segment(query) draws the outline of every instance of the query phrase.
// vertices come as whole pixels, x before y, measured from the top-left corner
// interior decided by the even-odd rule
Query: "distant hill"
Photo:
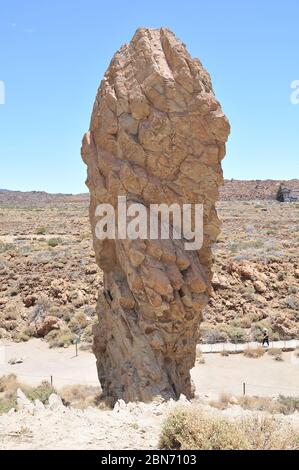
[[[285,180],[238,180],[233,179],[229,180],[225,180],[225,184],[220,190],[220,200],[274,200],[276,196],[277,190],[280,184],[294,190],[299,190],[299,179]],[[0,189],[0,204],[43,204],[47,203],[51,204],[62,203],[89,203],[89,193],[75,194],[51,194],[46,192],[38,191],[25,192]]]
[[[295,190],[295,189],[299,190],[299,179],[285,180],[238,180],[233,179],[229,180],[225,180],[225,184],[220,190],[220,200],[268,200],[275,199],[276,197],[277,190],[280,184],[285,187]]]
[[[43,203],[41,204],[50,203],[48,204],[54,203],[89,202],[89,194],[87,193],[79,194],[75,195],[71,194],[51,194],[46,192],[38,191],[25,192],[17,191],[3,190],[3,188],[0,192],[0,204],[36,204]]]

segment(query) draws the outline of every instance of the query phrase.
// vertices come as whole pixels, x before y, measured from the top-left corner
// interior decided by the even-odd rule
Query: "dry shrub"
[[[242,450],[274,450],[279,449],[288,450],[299,449],[299,437],[290,426],[282,423],[272,417],[260,417],[256,416],[236,421],[231,421],[218,416],[205,414],[200,409],[189,406],[179,406],[172,411],[166,419],[163,425],[159,443],[159,447],[163,449],[176,450],[233,450],[237,449]]]
[[[268,350],[268,354],[272,356],[277,356],[282,354],[282,350],[279,348],[272,348]]]
[[[43,381],[41,384],[36,387],[25,387],[25,390],[23,385],[22,387],[21,387],[24,393],[26,394],[27,398],[33,401],[37,399],[41,401],[42,403],[47,404],[50,396],[51,394],[55,394],[57,393],[55,388],[47,381]]]
[[[0,377],[0,414],[8,412],[11,408],[15,408],[17,403],[16,398],[16,392],[20,385],[14,373],[9,375]]]
[[[267,412],[273,414],[277,413],[286,415],[291,414],[299,410],[299,397],[285,396],[281,395],[276,399],[271,397],[267,397],[253,396],[244,395],[237,397],[237,398],[231,395],[226,393],[222,393],[216,401],[210,401],[209,404],[211,406],[218,409],[223,410],[227,408],[231,405],[238,405],[247,410],[256,411],[262,411]]]
[[[49,343],[49,347],[51,348],[60,347],[67,347],[71,345],[74,341],[76,337],[77,336],[68,329],[63,329],[65,330],[53,330],[48,333],[45,337],[45,340]]]
[[[262,411],[266,411],[270,413],[279,413],[280,409],[278,403],[273,398],[269,397],[265,397],[253,396],[243,395],[238,398],[238,403],[242,408],[250,410]]]
[[[250,358],[258,358],[263,356],[265,352],[265,350],[260,346],[259,346],[255,348],[249,348],[244,351],[244,356]]]
[[[88,323],[88,319],[84,313],[83,312],[79,312],[74,315],[74,317],[70,320],[69,325],[69,327],[73,333],[74,331],[75,333],[80,331],[87,327]]]
[[[299,450],[299,434],[293,429],[289,423],[283,423],[275,418],[274,417],[260,416],[256,415],[252,417],[243,419],[240,424],[242,433],[245,434],[252,450]]]
[[[194,450],[198,449],[203,450],[227,450],[248,449],[246,440],[239,432],[237,426],[233,423],[215,416],[210,416],[203,413],[198,408],[179,406],[172,411],[163,424],[159,443],[159,447],[163,449],[180,450]]]
[[[209,405],[215,408],[222,410],[226,409],[229,405],[233,404],[237,404],[235,401],[236,399],[232,397],[233,396],[227,393],[221,393],[217,401],[213,401],[215,400],[209,402]]]
[[[280,412],[284,414],[291,414],[295,412],[299,412],[299,396],[289,396],[279,395],[278,400],[278,402],[280,406]]]
[[[95,406],[99,398],[100,392],[100,388],[96,386],[82,385],[69,385],[71,386],[66,386],[61,389],[60,395],[65,405],[70,406],[70,405],[76,408],[83,409],[87,408],[89,406]]]
[[[6,396],[9,397],[13,396],[16,392],[19,387],[20,389],[20,384],[17,380],[17,379],[16,375],[12,374],[10,374],[5,376],[0,377],[0,392],[1,394],[5,393]]]

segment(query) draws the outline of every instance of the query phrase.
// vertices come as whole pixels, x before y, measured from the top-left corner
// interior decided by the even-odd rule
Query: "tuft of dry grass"
[[[230,394],[226,393],[221,393],[219,396],[218,400],[213,400],[209,402],[209,405],[215,408],[222,410],[226,409],[229,405],[236,404],[238,404],[238,400]]]
[[[83,385],[70,385],[66,386],[61,389],[59,394],[63,401],[66,406],[73,406],[74,408],[85,409],[89,406],[94,406],[98,404],[100,393],[100,387],[95,386]]]
[[[286,415],[291,414],[299,410],[299,397],[292,397],[281,395],[277,398],[244,395],[237,397],[226,393],[222,393],[217,400],[210,401],[209,404],[211,406],[218,409],[223,410],[227,408],[231,405],[238,405],[247,410],[256,411],[262,411],[267,412],[273,414],[282,414]]]
[[[265,354],[265,350],[260,346],[259,346],[255,348],[249,348],[244,351],[244,356],[250,358],[257,358],[261,357]]]
[[[273,356],[278,356],[282,354],[282,349],[278,348],[272,348],[268,350],[268,355]]]
[[[17,379],[16,375],[14,374],[8,374],[10,375],[5,375],[1,377],[0,378],[0,394],[1,394],[5,393],[7,397],[11,397],[12,396],[16,393],[17,389],[21,386]]]
[[[96,406],[102,409],[111,409],[111,404],[107,400],[103,400],[100,396],[101,388],[97,386],[83,385],[78,384],[65,386],[58,392],[49,382],[45,381],[36,387],[32,387],[19,382],[14,374],[0,377],[0,413],[4,413],[17,406],[17,402],[16,397],[17,393],[17,389],[21,389],[31,401],[38,399],[47,405],[49,397],[52,393],[59,394],[65,406],[70,406],[81,409],[85,409],[89,406]]]
[[[299,448],[299,436],[291,426],[280,422],[273,417],[264,416],[260,417],[256,415],[252,417],[236,421],[231,421],[215,415],[209,415],[196,407],[186,406],[177,406],[169,415],[163,423],[159,443],[160,449],[175,450],[277,450],[293,450]]]
[[[248,410],[257,411],[266,411],[270,413],[278,413],[280,412],[280,408],[277,402],[277,401],[270,397],[265,397],[253,396],[243,395],[238,398],[238,404],[243,408]]]
[[[193,407],[179,406],[172,411],[166,419],[162,427],[159,443],[159,448],[173,450],[228,450],[247,449],[247,443],[245,438],[239,433],[236,425],[223,419],[206,415],[198,408]]]
[[[293,429],[291,425],[280,421],[273,417],[255,415],[255,416],[241,420],[240,425],[241,434],[245,434],[250,445],[251,450],[299,450],[299,434]]]

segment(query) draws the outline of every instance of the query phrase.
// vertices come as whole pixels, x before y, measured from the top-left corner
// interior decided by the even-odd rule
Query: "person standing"
[[[262,346],[266,346],[269,347],[269,337],[267,329],[264,329],[263,332],[263,337]]]

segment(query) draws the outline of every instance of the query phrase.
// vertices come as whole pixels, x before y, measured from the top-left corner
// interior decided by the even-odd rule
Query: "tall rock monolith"
[[[202,311],[209,299],[211,275],[211,248],[219,233],[219,222],[215,208],[219,187],[223,182],[221,162],[225,154],[225,146],[229,133],[229,124],[214,95],[209,74],[197,59],[192,59],[183,43],[168,29],[150,29],[142,28],[137,30],[130,43],[121,47],[112,60],[98,90],[91,118],[90,128],[83,138],[82,157],[88,168],[87,184],[91,195],[90,216],[97,262],[104,274],[104,291],[100,292],[97,309],[98,323],[94,328],[94,351],[97,361],[98,374],[104,395],[127,401],[147,401],[158,395],[175,398],[183,394],[189,398],[194,394],[189,370],[194,366]],[[172,234],[169,239],[128,239],[114,238],[101,239],[95,234],[98,218],[96,208],[103,203],[112,205],[117,212],[119,196],[126,196],[127,204],[140,203],[149,215],[151,204],[203,204],[203,242],[201,248],[193,251],[185,249],[184,239],[177,239]]]

